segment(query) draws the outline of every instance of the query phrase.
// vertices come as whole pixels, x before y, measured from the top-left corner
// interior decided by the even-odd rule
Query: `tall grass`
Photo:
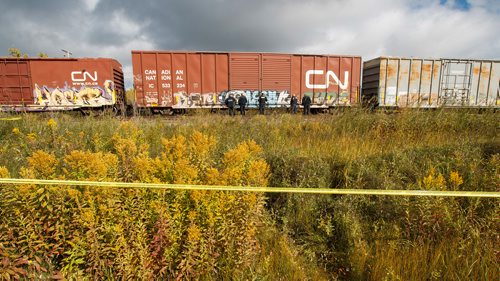
[[[136,117],[124,120],[107,117],[76,117],[64,114],[24,115],[20,121],[0,122],[0,173],[10,176],[156,182],[196,183],[305,187],[464,190],[500,191],[500,140],[498,134],[499,115],[495,112],[451,111],[404,111],[396,113],[369,113],[353,110],[334,114],[303,117],[280,114],[232,118],[224,115],[203,113],[171,119],[156,117]],[[69,209],[81,214],[77,221],[85,221],[86,230],[78,230],[79,236],[66,238],[73,243],[68,253],[44,261],[54,274],[61,272],[67,276],[159,276],[194,278],[194,272],[206,272],[205,278],[267,279],[291,279],[452,280],[487,280],[499,275],[497,244],[500,206],[495,199],[377,197],[355,196],[270,195],[255,201],[266,205],[243,204],[223,216],[224,224],[243,218],[255,226],[236,235],[218,236],[205,223],[190,212],[203,210],[202,218],[208,218],[230,198],[202,193],[185,197],[153,194],[136,191],[130,193],[92,194],[87,191],[67,189],[73,204]],[[44,225],[42,217],[25,221],[14,220],[12,211],[28,213],[44,210],[57,220],[67,220],[68,211],[49,212],[46,206],[54,207],[55,194],[49,193],[44,207],[35,202],[45,193],[33,188],[1,189],[13,193],[1,198],[16,198],[31,208],[22,209],[7,199],[0,199],[4,212],[18,225]],[[7,252],[16,260],[23,256],[8,243],[13,223],[3,227],[0,251]],[[116,257],[109,249],[98,247],[107,243],[123,250],[118,261],[126,267],[107,264],[97,256]],[[164,204],[183,209],[179,214],[169,211],[169,220],[163,220],[159,207]],[[236,252],[220,257],[219,238],[235,247]],[[168,241],[170,231],[180,231],[182,247]],[[90,215],[82,205],[114,210]],[[38,273],[36,268],[22,265],[10,267]],[[158,251],[152,249],[168,249],[169,254],[158,260]],[[207,198],[201,203],[193,203],[192,196]],[[81,256],[94,263],[83,265],[78,262]],[[109,215],[117,217],[129,224],[117,224]],[[132,236],[123,231],[132,227],[137,230]],[[90,272],[82,269],[91,264]],[[150,244],[166,246],[152,248]]]

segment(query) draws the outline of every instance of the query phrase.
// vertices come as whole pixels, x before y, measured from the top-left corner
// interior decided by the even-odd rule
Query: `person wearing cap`
[[[230,116],[234,116],[235,114],[235,108],[236,100],[233,95],[234,94],[230,94],[228,98],[225,100],[225,104],[228,108],[229,110],[229,114]]]

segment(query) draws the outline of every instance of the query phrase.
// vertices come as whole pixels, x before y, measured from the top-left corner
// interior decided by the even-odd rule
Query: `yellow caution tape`
[[[341,194],[364,195],[377,195],[400,196],[431,196],[454,197],[477,197],[500,198],[500,192],[466,191],[446,191],[424,190],[399,190],[365,189],[336,189],[314,188],[296,188],[274,187],[227,186],[192,185],[182,184],[164,184],[142,183],[109,182],[87,181],[55,180],[22,179],[0,178],[0,184],[14,184],[19,185],[23,184],[46,185],[81,186],[104,187],[139,188],[182,190],[199,190],[222,191],[266,192],[273,193],[293,193],[316,194]]]
[[[13,121],[20,120],[23,118],[19,117],[3,117],[5,118],[0,118],[0,121]]]

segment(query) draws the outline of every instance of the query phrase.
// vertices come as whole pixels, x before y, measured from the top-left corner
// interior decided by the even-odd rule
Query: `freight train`
[[[299,100],[306,95],[312,98],[312,109],[326,109],[367,105],[388,108],[433,108],[450,107],[473,108],[498,108],[500,104],[500,61],[491,60],[437,59],[382,57],[363,62],[360,56],[290,54],[270,53],[212,52],[153,51],[132,51],[134,95],[132,99],[125,99],[124,79],[121,64],[112,58],[0,58],[0,111],[37,111],[84,110],[110,108],[121,110],[133,106],[141,111],[162,112],[199,108],[216,109],[224,108],[224,100],[230,95],[237,97],[245,94],[249,102],[249,108],[256,107],[259,94],[265,94],[270,108],[289,108],[291,96],[296,96]]]

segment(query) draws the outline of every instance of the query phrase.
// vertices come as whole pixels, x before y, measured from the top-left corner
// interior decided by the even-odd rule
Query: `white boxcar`
[[[421,108],[455,107],[478,108],[500,108],[500,61],[496,60],[448,59],[433,59],[390,57],[380,57],[363,63],[363,101],[375,103],[382,107]]]

